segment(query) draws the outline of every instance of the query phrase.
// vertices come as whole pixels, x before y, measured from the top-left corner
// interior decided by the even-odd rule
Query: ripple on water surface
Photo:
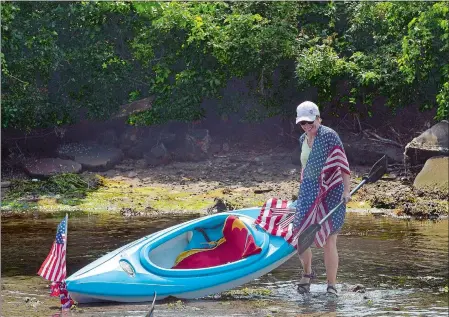
[[[371,216],[349,213],[344,227],[338,239],[340,260],[339,275],[339,300],[329,300],[325,295],[326,281],[322,250],[314,249],[313,265],[319,277],[312,286],[310,296],[304,297],[295,292],[300,272],[298,258],[294,257],[270,273],[241,287],[233,292],[207,297],[202,300],[158,303],[157,316],[175,316],[181,310],[183,316],[222,316],[244,316],[265,314],[265,316],[297,316],[304,313],[313,316],[380,316],[448,316],[448,299],[444,289],[448,283],[448,221],[416,221],[387,218],[376,218]],[[2,302],[11,313],[11,307],[20,307],[20,297],[29,296],[44,298],[47,294],[45,281],[26,277],[35,275],[52,244],[59,219],[2,219],[2,277],[6,277],[2,286],[2,296],[17,299]],[[134,240],[172,225],[188,220],[182,217],[153,219],[147,218],[127,219],[115,216],[97,215],[69,219],[67,260],[69,275],[106,253]],[[109,316],[121,316],[125,313],[131,316],[143,316],[145,305],[115,305],[87,305],[76,315],[105,313]],[[359,284],[363,285],[363,293],[351,291]],[[48,307],[56,308],[54,303]]]

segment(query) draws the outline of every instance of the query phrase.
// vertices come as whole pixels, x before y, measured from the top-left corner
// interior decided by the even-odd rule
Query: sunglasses
[[[310,125],[314,123],[314,121],[300,121],[300,123],[299,121],[300,125],[304,125],[309,124]]]

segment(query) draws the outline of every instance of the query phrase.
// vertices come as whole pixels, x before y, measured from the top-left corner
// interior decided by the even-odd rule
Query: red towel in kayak
[[[223,237],[217,241],[215,247],[208,249],[193,249],[180,253],[175,262],[173,269],[192,269],[212,267],[240,260],[251,255],[261,253],[261,248],[256,245],[254,238],[249,231],[244,223],[238,217],[230,215],[226,219],[223,228]]]

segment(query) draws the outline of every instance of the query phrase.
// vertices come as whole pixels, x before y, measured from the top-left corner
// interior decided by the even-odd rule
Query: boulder
[[[365,144],[361,142],[355,142],[351,143],[344,143],[344,147],[347,158],[350,166],[358,165],[367,166],[371,166],[384,155],[386,155],[389,163],[402,163],[403,159],[403,150],[398,147],[385,144],[372,144],[375,142],[371,142],[371,144]]]
[[[163,143],[167,150],[172,150],[179,146],[179,144],[177,141],[177,135],[173,133],[163,132],[162,131],[159,135],[158,140],[159,142]]]
[[[168,152],[164,144],[162,143],[160,143],[152,148],[150,152],[152,156],[153,156],[156,158],[163,158],[168,156]]]
[[[449,173],[448,175],[449,157],[447,156],[441,156],[439,157],[433,157],[427,160],[424,166],[415,179],[413,186],[417,189],[428,191],[437,191],[447,193],[449,189]]]
[[[134,144],[128,148],[124,150],[126,157],[133,159],[139,159],[143,158],[145,153],[149,152],[150,149],[155,145],[155,141],[151,139],[140,139]]]
[[[72,160],[66,160],[58,158],[43,158],[41,159],[29,159],[24,162],[24,168],[27,174],[33,177],[40,178],[47,178],[54,175],[64,173],[80,173],[82,169],[82,165]]]
[[[197,129],[189,131],[186,135],[185,140],[185,160],[194,161],[199,161],[207,159],[209,156],[209,152],[211,144],[211,138],[209,134],[209,130],[205,129]]]
[[[118,146],[121,150],[126,151],[131,148],[133,147],[143,139],[145,134],[143,129],[140,129],[136,127],[126,127],[124,131],[121,134],[118,141]]]
[[[104,171],[109,169],[119,163],[123,158],[123,152],[119,149],[113,147],[89,143],[84,144],[80,143],[71,143],[69,144],[64,144],[58,148],[58,154],[60,157],[73,160],[81,164],[83,168],[92,171]]]
[[[170,161],[170,156],[166,148],[163,143],[161,143],[157,145],[153,147],[152,147],[150,151],[144,154],[144,158],[147,164],[151,166],[156,166],[168,164]]]
[[[97,137],[97,143],[108,146],[116,146],[118,143],[118,139],[117,135],[113,129],[109,129],[100,133]]]
[[[443,120],[433,126],[411,141],[405,148],[404,156],[407,163],[412,166],[424,164],[429,158],[436,156],[449,156],[449,121]]]
[[[116,116],[116,118],[128,117],[132,114],[144,111],[152,108],[152,104],[154,100],[154,96],[151,96],[146,98],[134,101],[134,102],[120,106],[120,109]]]

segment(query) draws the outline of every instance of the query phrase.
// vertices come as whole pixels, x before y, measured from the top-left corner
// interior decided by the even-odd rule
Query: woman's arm
[[[347,202],[351,200],[350,193],[350,174],[343,172],[342,174],[344,189],[342,197],[342,199],[344,199],[346,203]]]

